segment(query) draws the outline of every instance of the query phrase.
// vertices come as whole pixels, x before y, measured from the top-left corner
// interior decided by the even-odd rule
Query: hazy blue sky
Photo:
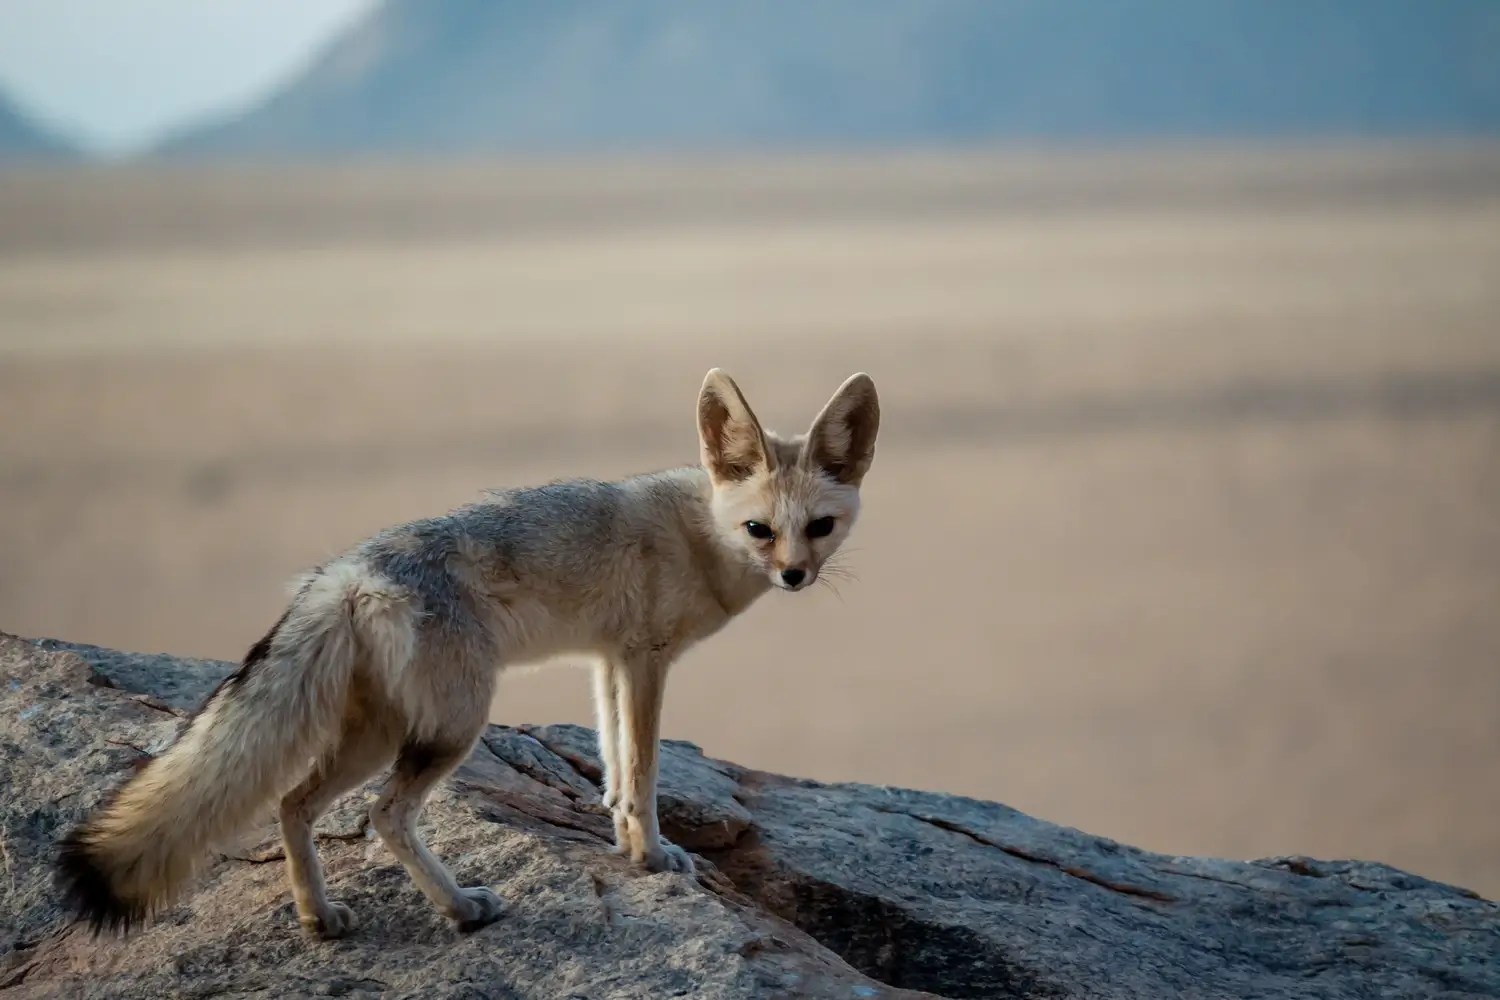
[[[96,150],[107,152],[129,151],[196,117],[253,101],[306,61],[331,35],[376,4],[377,0],[0,0],[0,86],[45,121]]]

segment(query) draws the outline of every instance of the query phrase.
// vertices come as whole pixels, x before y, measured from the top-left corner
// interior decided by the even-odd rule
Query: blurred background
[[[743,764],[812,777],[925,787],[995,799],[1048,819],[1167,853],[1372,857],[1500,897],[1500,3],[1477,0],[759,0],[548,0],[0,0],[0,629],[129,648],[236,660],[281,611],[286,580],[379,527],[469,501],[481,490],[569,475],[613,476],[695,460],[694,395],[709,366],[728,368],[769,426],[799,431],[847,374],[870,371],[884,398],[883,432],[841,593],[774,594],[677,667],[664,730]],[[586,672],[555,670],[508,676],[493,712],[497,722],[591,721]]]

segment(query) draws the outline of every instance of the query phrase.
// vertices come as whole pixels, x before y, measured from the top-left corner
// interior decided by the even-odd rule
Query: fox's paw
[[[630,831],[628,820],[624,811],[618,808],[613,811],[613,819],[615,834],[615,842],[611,849],[611,853],[618,855],[627,855],[632,853],[632,844],[633,838]]]
[[[341,902],[329,902],[324,912],[311,915],[299,915],[299,922],[305,931],[320,939],[329,940],[341,938],[352,932],[358,925],[357,918],[351,908]]]
[[[601,799],[601,806],[607,810],[614,811],[621,801],[621,794],[617,788],[606,788],[602,794]]]
[[[668,840],[661,838],[656,850],[647,852],[642,860],[648,870],[654,872],[677,872],[692,875],[696,871],[691,856],[684,849]]]
[[[467,904],[464,913],[455,916],[458,931],[466,933],[474,931],[496,921],[504,912],[505,906],[500,897],[487,887],[478,887],[461,888],[460,892]]]

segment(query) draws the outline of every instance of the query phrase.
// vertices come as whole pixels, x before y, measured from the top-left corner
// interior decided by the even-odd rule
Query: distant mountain
[[[0,91],[0,163],[17,161],[48,160],[72,157],[78,152],[68,143],[37,124],[29,117],[4,93]]]
[[[448,152],[507,149],[875,143],[1003,138],[1500,133],[1500,1],[1474,0],[388,0],[365,21],[325,50],[307,70],[257,109],[181,133],[162,147],[173,154],[290,154]]]

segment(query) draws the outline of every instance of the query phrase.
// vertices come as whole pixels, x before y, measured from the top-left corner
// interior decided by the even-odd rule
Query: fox
[[[614,821],[614,852],[650,872],[695,873],[690,853],[661,835],[657,804],[659,734],[668,669],[687,649],[711,636],[771,590],[807,591],[848,536],[860,512],[860,489],[873,461],[881,410],[873,380],[862,371],[844,381],[803,434],[785,437],[764,429],[732,377],[717,367],[708,372],[697,397],[698,464],[608,481],[574,479],[494,491],[444,514],[384,529],[296,579],[286,610],[202,704],[173,741],[60,839],[54,870],[65,907],[98,937],[105,929],[126,935],[178,900],[217,849],[244,834],[275,804],[298,925],[314,938],[339,939],[358,926],[350,906],[330,898],[313,836],[313,822],[338,797],[391,768],[368,818],[376,834],[429,901],[463,933],[488,925],[502,914],[502,898],[487,886],[462,886],[419,837],[416,824],[428,794],[467,758],[485,728],[499,675],[506,669],[570,655],[591,664],[603,803]]]

